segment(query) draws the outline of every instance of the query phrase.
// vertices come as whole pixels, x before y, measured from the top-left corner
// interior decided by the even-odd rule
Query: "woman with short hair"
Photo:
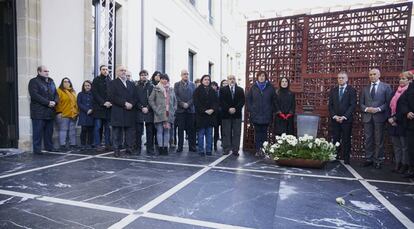
[[[173,126],[174,122],[174,117],[177,104],[173,88],[171,88],[169,82],[169,78],[167,74],[161,74],[159,83],[153,88],[150,97],[149,95],[148,101],[154,112],[154,122],[157,133],[157,137],[160,155],[168,155],[168,149],[170,137],[170,130]]]
[[[256,156],[262,155],[261,150],[263,144],[267,139],[268,128],[270,123],[272,122],[273,112],[273,103],[275,96],[275,90],[271,83],[269,82],[268,78],[267,73],[263,71],[259,71],[256,76],[256,79],[247,94],[246,103],[247,101],[247,109],[250,115],[250,122],[253,124],[255,133],[255,144]]]

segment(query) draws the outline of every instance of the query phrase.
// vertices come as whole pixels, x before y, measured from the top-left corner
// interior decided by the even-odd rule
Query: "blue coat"
[[[91,92],[80,92],[77,97],[77,103],[80,110],[79,118],[78,121],[78,125],[81,126],[93,126],[94,124],[94,119],[92,115],[93,114],[92,112],[89,116],[86,112],[90,109],[93,109],[93,96]]]
[[[271,124],[273,115],[273,110],[275,94],[275,90],[273,86],[272,86],[269,81],[263,91],[261,91],[255,82],[251,87],[250,90],[247,94],[247,98],[246,99],[248,112],[250,113],[250,122],[256,124]]]

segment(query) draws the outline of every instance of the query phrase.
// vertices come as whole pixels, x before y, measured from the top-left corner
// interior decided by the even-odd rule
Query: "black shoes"
[[[372,161],[367,161],[369,160],[365,161],[362,163],[362,167],[367,167],[372,165],[375,163]]]
[[[115,157],[120,157],[120,151],[118,148],[116,151],[115,149],[114,156]]]
[[[168,147],[159,147],[159,148],[158,152],[159,150],[159,155],[166,155],[164,156],[168,155]]]
[[[181,147],[179,146],[176,151],[178,153],[184,152],[183,151],[183,147]]]
[[[374,164],[374,168],[379,169],[381,169],[382,166],[381,163],[377,162]]]

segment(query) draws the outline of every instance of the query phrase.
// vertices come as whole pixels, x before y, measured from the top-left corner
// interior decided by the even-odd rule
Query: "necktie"
[[[231,91],[232,99],[234,99],[234,87],[231,87]]]
[[[375,98],[376,88],[376,83],[375,83],[371,85],[373,86],[372,87],[370,93],[371,99],[374,99]]]
[[[343,95],[344,91],[344,87],[340,87],[339,90],[339,100],[342,100]]]

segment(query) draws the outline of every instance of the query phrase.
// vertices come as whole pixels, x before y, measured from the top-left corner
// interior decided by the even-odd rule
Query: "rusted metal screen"
[[[297,113],[302,113],[304,104],[314,106],[314,113],[319,114],[321,118],[318,135],[329,139],[328,117],[328,96],[330,88],[336,84],[336,74],[343,70],[348,72],[350,85],[354,86],[359,92],[369,84],[368,71],[375,66],[381,70],[381,80],[391,84],[394,90],[398,83],[398,76],[401,71],[409,69],[413,66],[413,45],[414,39],[409,37],[412,6],[411,2],[399,4],[312,15],[297,15],[288,17],[249,21],[247,25],[246,84],[247,91],[255,79],[255,75],[260,69],[267,72],[272,83],[277,88],[279,76],[287,76],[291,81],[291,89],[296,93],[297,105]],[[352,157],[359,158],[363,156],[363,145],[364,139],[360,111],[358,106],[355,117],[352,139],[353,153]],[[244,150],[254,149],[254,130],[248,119],[249,115],[246,111],[244,130]],[[390,146],[387,142],[386,155],[387,159],[391,159],[392,151]],[[269,139],[271,140],[273,127],[270,127]]]

